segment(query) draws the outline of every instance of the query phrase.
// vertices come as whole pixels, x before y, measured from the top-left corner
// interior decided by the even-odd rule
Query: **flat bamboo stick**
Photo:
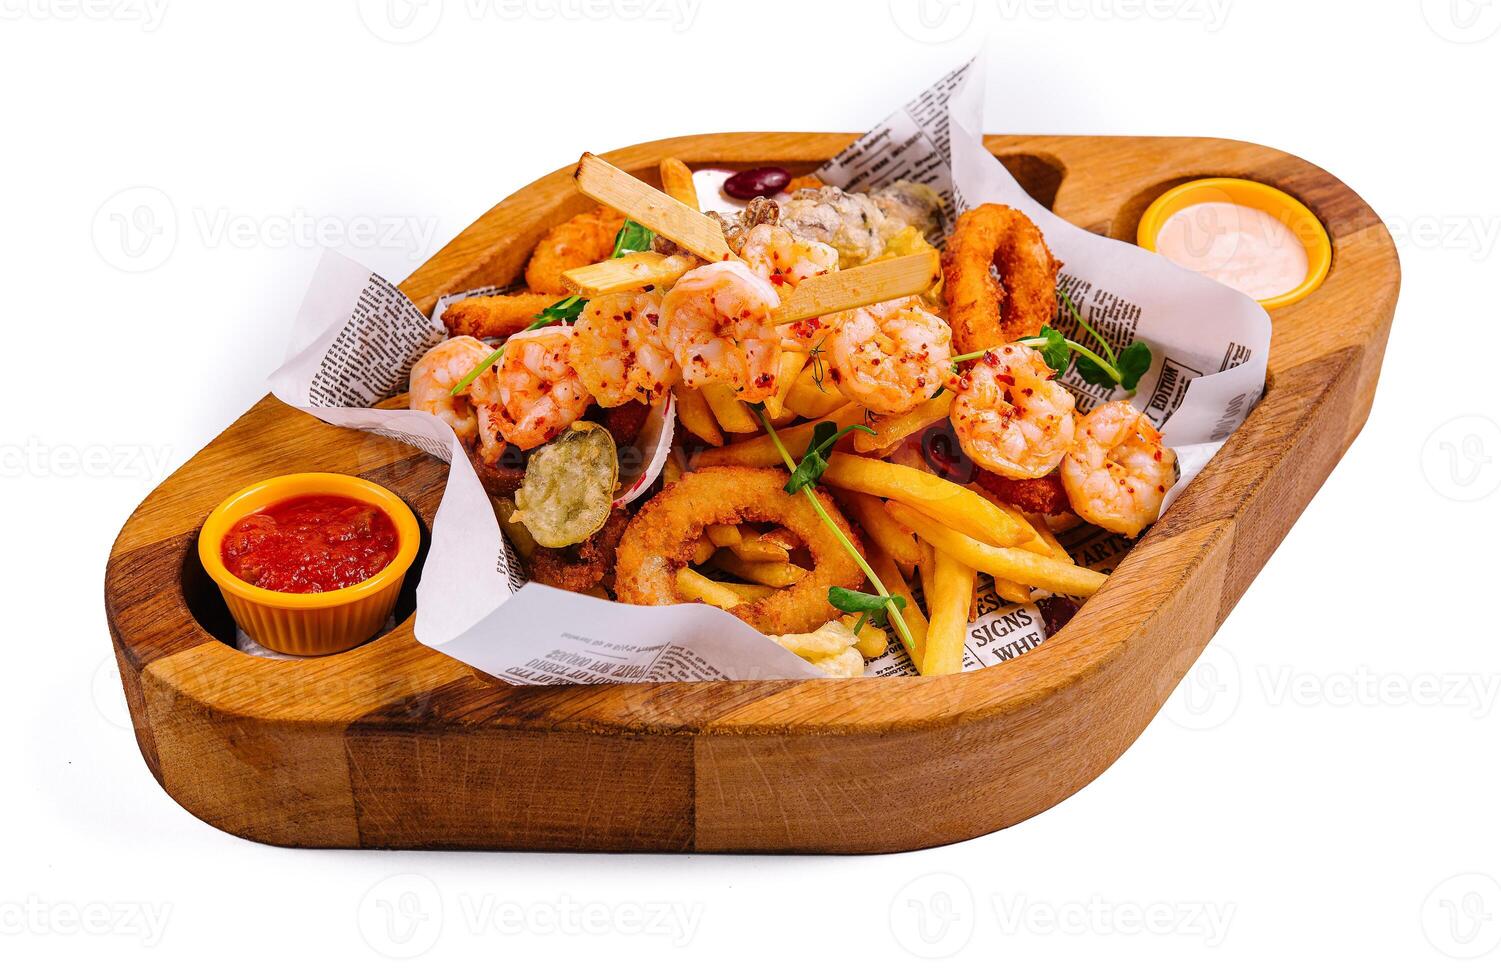
[[[714,262],[737,258],[730,247],[717,220],[686,205],[590,153],[581,157],[573,178],[580,191],[593,200],[611,207],[704,260]]]

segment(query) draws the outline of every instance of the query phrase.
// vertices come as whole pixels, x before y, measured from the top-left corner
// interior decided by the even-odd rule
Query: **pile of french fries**
[[[992,575],[998,595],[1011,602],[1029,602],[1037,591],[1079,597],[1091,596],[1106,580],[1105,574],[1076,565],[1046,524],[972,488],[946,480],[930,471],[907,439],[947,417],[947,393],[908,412],[869,420],[877,435],[852,432],[831,456],[820,485],[833,492],[850,521],[864,533],[870,565],[890,593],[908,601],[901,613],[915,641],[908,654],[924,676],[961,671],[966,630],[974,615],[978,571]],[[782,459],[769,435],[723,440],[698,453],[692,466],[781,466]],[[817,423],[828,420],[840,426],[867,420],[864,411],[843,402],[821,418],[778,429],[779,439],[795,459],[806,451]],[[715,602],[696,581],[687,587],[679,578],[685,596],[721,605],[729,598],[721,592]],[[715,559],[717,568],[730,574],[764,573],[749,563]],[[713,582],[687,568],[684,573],[731,591],[747,587]],[[680,416],[686,428],[702,438],[695,425],[679,403]],[[926,611],[913,599],[919,583]]]

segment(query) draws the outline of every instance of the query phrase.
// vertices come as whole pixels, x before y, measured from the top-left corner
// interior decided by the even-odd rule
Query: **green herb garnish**
[[[824,421],[816,424],[808,449],[803,458],[794,469],[784,488],[787,493],[793,494],[810,485],[816,485],[829,465],[827,455],[835,444],[848,433],[855,430],[863,431],[873,436],[878,435],[871,427],[854,423],[839,430],[833,421]]]
[[[915,650],[915,641],[900,612],[902,602],[889,602],[900,597],[892,597],[864,557],[838,526],[832,521],[813,488],[816,478],[801,484],[799,488],[824,524],[832,531],[844,549],[855,561],[874,588],[889,619],[896,628],[906,648],[910,651]],[[788,453],[777,432],[760,406],[751,406],[758,416],[789,471],[796,477],[799,467]],[[839,439],[839,433],[831,440],[819,439],[820,429],[826,433],[833,432],[833,423],[825,422],[815,426],[814,439],[810,441],[809,454],[820,444],[825,444],[824,453]],[[829,602],[836,608],[841,608],[835,601],[835,592],[863,595],[852,591],[830,587]],[[820,477],[828,465],[826,460],[818,471]],[[788,494],[799,492],[789,487],[793,481],[789,479]],[[857,626],[863,626],[863,619]]]
[[[1067,293],[1060,291],[1060,296],[1073,317],[1101,349],[1099,353],[1066,337],[1059,331],[1050,326],[1043,328],[1038,335],[1019,339],[1016,344],[1038,349],[1050,369],[1061,376],[1073,362],[1078,374],[1086,383],[1112,389],[1119,387],[1133,395],[1141,378],[1150,367],[1153,356],[1149,347],[1142,341],[1135,341],[1117,355],[1111,346],[1082,316]],[[955,363],[981,358],[995,347],[958,356],[952,359]]]

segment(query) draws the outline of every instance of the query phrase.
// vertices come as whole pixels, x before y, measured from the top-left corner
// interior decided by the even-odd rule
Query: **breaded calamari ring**
[[[1054,258],[1036,225],[1022,212],[1003,205],[988,203],[960,214],[942,255],[943,287],[956,353],[969,353],[994,347],[1040,332],[1052,320],[1057,308],[1056,277],[1062,263]],[[1000,276],[999,284],[990,272],[992,263]]]
[[[768,468],[712,467],[688,473],[647,502],[630,522],[617,550],[616,591],[618,601],[646,605],[665,605],[684,601],[678,592],[675,579],[678,570],[689,565],[696,545],[708,525],[766,521],[786,528],[801,540],[813,557],[815,567],[797,583],[728,610],[764,634],[804,633],[818,628],[836,614],[826,597],[830,586],[856,588],[863,580],[861,570],[804,496],[785,493],[786,473]],[[831,519],[851,541],[859,541],[831,498],[822,491],[815,491]]]
[[[571,269],[593,264],[609,258],[613,250],[615,240],[624,222],[624,217],[609,207],[601,206],[575,216],[550,229],[538,243],[526,267],[525,278],[529,289],[535,293],[567,294],[571,290],[563,283],[562,274]]]
[[[528,327],[536,316],[545,308],[563,299],[562,295],[520,293],[507,295],[476,296],[456,301],[445,309],[441,318],[451,337],[464,335],[479,338],[505,338]]]

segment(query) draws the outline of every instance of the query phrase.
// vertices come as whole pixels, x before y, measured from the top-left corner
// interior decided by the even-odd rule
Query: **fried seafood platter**
[[[1400,279],[1395,251],[1378,215],[1338,179],[1303,159],[1240,141],[1175,138],[987,136],[983,142],[1035,199],[1074,225],[1128,242],[1146,205],[1165,187],[1213,172],[1271,182],[1309,205],[1328,229],[1336,259],[1322,287],[1301,302],[1274,311],[1268,389],[1259,406],[1057,635],[1000,668],[840,684],[821,679],[523,686],[499,683],[416,639],[412,589],[397,603],[393,630],[333,657],[265,658],[236,651],[234,622],[196,560],[197,529],[224,495],[253,480],[297,470],[338,472],[385,484],[413,509],[429,544],[449,467],[420,447],[326,423],[267,395],[142,502],[115,540],[104,581],[106,615],[141,756],[166,792],[200,819],[237,836],[290,847],[887,853],[977,837],[1030,818],[1080,790],[1115,761],[1162,706],[1361,428],[1375,388]],[[882,457],[859,429],[841,438],[811,491],[832,517],[837,510],[873,572],[907,583],[912,599],[900,612],[909,629],[932,608],[923,594],[925,540],[920,512],[922,486],[937,477],[1050,528],[1070,507],[1060,471],[1028,482],[982,469],[949,472],[950,452],[924,453],[924,475],[906,447]],[[600,205],[578,193],[572,164],[506,197],[399,286],[425,316],[446,295],[503,282],[540,310],[576,287],[537,293],[525,273],[537,244],[570,218]],[[575,589],[619,589],[619,553],[627,526],[673,485],[707,470],[743,467],[791,479],[767,433],[727,431],[710,408],[724,445],[682,434],[668,476],[610,515],[591,543],[533,552],[531,571],[551,560]],[[609,161],[658,187],[664,157],[729,172],[773,162],[801,176],[843,151],[852,134],[753,133],[680,137],[609,153]],[[787,390],[793,416],[775,430],[796,465],[808,454],[797,427],[833,415],[841,427],[865,418],[827,377]],[[736,516],[739,541],[762,538],[810,575],[815,562],[765,510]],[[697,540],[685,568],[754,600],[790,588],[723,571]],[[663,276],[703,259],[641,252],[628,265]],[[519,473],[491,486],[495,501],[513,500],[533,451],[506,450]],[[859,469],[895,463],[909,482],[882,493]],[[654,534],[693,534],[668,496]],[[987,509],[955,533],[984,545]],[[609,410],[593,404],[580,419],[610,430]],[[571,452],[592,460],[599,435],[590,430]],[[732,535],[716,529],[715,554],[734,559]],[[880,539],[883,510],[908,536]],[[943,575],[964,585],[958,545]],[[956,360],[961,329],[951,308],[945,318]],[[759,445],[755,458],[702,457]],[[851,590],[878,596],[862,569]],[[890,616],[884,630],[893,648],[901,644]],[[627,483],[629,460],[618,460],[617,481]],[[799,404],[795,389],[827,400]],[[1058,602],[1079,603],[1059,582]],[[941,310],[942,290],[922,305]]]
[[[1058,332],[1060,266],[1036,224],[1012,207],[984,203],[947,221],[938,191],[907,180],[859,193],[767,165],[714,177],[738,209],[700,211],[700,185],[686,163],[667,155],[656,164],[659,189],[586,154],[573,178],[595,205],[545,230],[525,264],[521,289],[458,299],[441,312],[449,337],[426,352],[410,371],[409,406],[445,420],[466,448],[531,581],[635,605],[707,604],[725,610],[834,677],[861,676],[867,662],[896,649],[923,675],[963,670],[965,637],[987,593],[1013,603],[1039,603],[1054,630],[1106,581],[1105,573],[1076,563],[1057,535],[1086,524],[1134,539],[1156,520],[1177,477],[1175,453],[1130,398],[1152,355],[1143,343],[1118,352],[1085,322],[1065,292],[1061,302],[1095,342],[1084,346]],[[678,423],[659,476],[629,473],[643,419],[670,406]],[[1084,413],[1059,376],[1082,356],[1081,370],[1116,395]]]

